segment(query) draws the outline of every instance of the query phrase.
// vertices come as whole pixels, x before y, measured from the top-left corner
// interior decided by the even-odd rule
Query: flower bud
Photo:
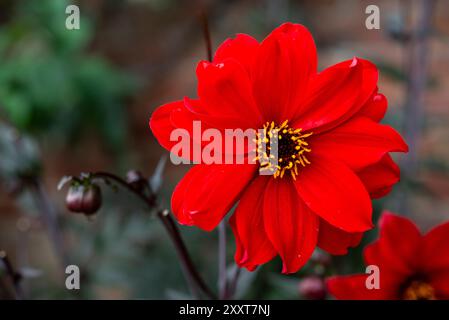
[[[69,189],[66,198],[66,205],[68,209],[72,212],[83,213],[87,215],[91,215],[97,212],[101,206],[102,202],[102,196],[100,188],[95,184],[90,184],[86,185],[76,183],[78,184],[72,184]]]
[[[326,296],[326,289],[325,284],[323,279],[317,276],[309,276],[300,281],[299,286],[299,292],[301,297],[312,300],[323,300]]]
[[[146,180],[141,173],[141,172],[135,170],[131,170],[127,172],[126,179],[127,183],[135,190],[137,191],[141,191],[145,188]]]
[[[331,257],[328,253],[321,251],[317,251],[317,250],[312,254],[311,261],[312,261],[317,264],[321,265],[324,267],[328,267],[331,263]]]

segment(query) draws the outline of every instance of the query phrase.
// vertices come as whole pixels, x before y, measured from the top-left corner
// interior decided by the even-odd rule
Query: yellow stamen
[[[425,282],[419,281],[412,281],[408,287],[404,290],[402,297],[405,300],[435,300],[436,298],[434,288],[429,284]]]
[[[274,178],[280,177],[284,177],[286,171],[290,171],[291,177],[295,180],[299,172],[298,167],[304,167],[311,163],[304,154],[312,152],[309,144],[305,139],[312,135],[313,132],[303,133],[301,128],[294,129],[288,126],[288,120],[284,120],[278,127],[274,122],[267,122],[263,128],[262,133],[258,133],[256,138],[258,157],[255,158],[260,162],[261,169],[271,172]],[[278,155],[278,159],[277,163],[272,163],[276,156],[271,153],[271,146],[270,142],[277,143]]]

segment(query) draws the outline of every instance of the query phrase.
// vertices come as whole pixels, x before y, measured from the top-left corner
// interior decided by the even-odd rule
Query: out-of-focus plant
[[[9,19],[0,30],[0,107],[12,123],[22,131],[45,135],[52,134],[56,137],[62,138],[62,142],[76,140],[78,132],[87,127],[96,127],[109,147],[116,150],[123,147],[125,135],[125,111],[123,107],[124,100],[133,90],[135,83],[132,78],[109,65],[105,59],[88,53],[87,46],[93,35],[92,21],[88,19],[87,13],[81,12],[81,28],[77,30],[68,30],[65,26],[66,15],[65,11],[68,1],[42,0],[44,1],[18,1],[8,8],[5,4],[0,4],[0,10],[10,10]]]
[[[35,142],[27,137],[19,136],[18,132],[14,129],[0,124],[0,180],[6,182],[15,183],[19,179],[37,176],[41,169],[40,154],[39,150]]]
[[[62,235],[60,231],[58,219],[56,215],[56,209],[53,203],[51,203],[49,196],[41,181],[42,167],[42,163],[40,155],[40,151],[37,144],[32,138],[25,135],[21,135],[15,128],[0,122],[0,188],[5,188],[11,196],[18,197],[27,190],[32,197],[34,204],[40,213],[43,221],[46,224],[49,236],[52,241],[61,263],[65,264],[65,254],[62,243]]]

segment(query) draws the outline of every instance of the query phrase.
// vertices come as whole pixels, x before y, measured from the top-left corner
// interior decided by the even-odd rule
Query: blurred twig
[[[405,107],[404,132],[405,138],[409,146],[409,153],[403,160],[402,166],[406,179],[413,177],[416,172],[417,166],[417,149],[422,130],[424,114],[423,105],[423,100],[425,88],[427,81],[427,73],[429,49],[428,40],[431,29],[431,19],[436,0],[420,0],[419,5],[419,15],[417,24],[411,34],[407,52],[408,56],[408,77]],[[401,192],[399,207],[400,212],[408,212],[405,196],[405,192]]]
[[[67,260],[65,250],[64,251],[63,239],[57,219],[56,209],[49,199],[48,194],[42,184],[40,177],[40,159],[37,155],[36,161],[39,162],[39,170],[35,166],[27,167],[26,171],[19,170],[13,173],[16,185],[14,192],[10,194],[14,196],[25,190],[29,190],[35,202],[42,219],[44,222],[49,235],[50,241],[54,247],[58,258],[63,268],[67,265]],[[0,121],[14,132],[15,138],[13,145],[19,157],[26,158],[21,142],[23,142],[25,138],[10,122],[3,118],[4,114],[0,107]]]
[[[47,193],[42,185],[42,183],[37,177],[28,181],[27,185],[31,191],[35,202],[40,212],[45,224],[48,231],[49,237],[59,259],[62,266],[63,271],[68,264],[66,253],[64,247],[64,241],[61,230],[58,220],[56,211],[53,205],[49,200]]]
[[[239,280],[241,272],[241,268],[238,266],[236,266],[236,269],[232,279],[231,280],[229,284],[229,287],[227,292],[227,296],[225,296],[225,299],[228,299],[234,297],[237,289],[238,280]]]
[[[175,247],[180,259],[182,269],[183,269],[189,285],[193,285],[196,287],[191,287],[191,292],[195,295],[197,291],[196,288],[199,288],[208,298],[212,299],[216,298],[215,294],[211,291],[202,278],[195,267],[177,226],[172,217],[167,210],[158,209],[157,212],[157,217],[160,219],[168,233]],[[123,179],[113,174],[106,172],[97,172],[90,175],[92,179],[103,179],[108,182],[112,181],[120,185],[141,199],[148,207],[151,210],[157,209],[157,203],[156,195],[151,189],[147,196],[144,191],[135,189]]]
[[[0,251],[0,259],[2,262],[5,268],[7,274],[10,278],[12,282],[14,289],[14,299],[22,299],[22,291],[20,286],[20,282],[22,278],[22,275],[18,272],[15,271],[9,258],[5,251]]]
[[[207,58],[210,63],[212,60],[212,45],[210,33],[209,24],[207,16],[205,12],[206,11],[202,11],[200,17],[202,23],[204,39],[205,39],[207,54]]]
[[[226,299],[228,296],[228,292],[229,288],[227,280],[226,245],[226,223],[224,220],[219,224],[218,231],[219,236],[218,251],[218,271],[219,279],[218,279],[219,297],[221,299]]]

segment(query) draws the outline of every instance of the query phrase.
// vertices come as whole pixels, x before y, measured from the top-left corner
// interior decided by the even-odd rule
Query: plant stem
[[[228,295],[227,271],[226,260],[226,223],[227,222],[223,221],[219,224],[218,231],[219,238],[218,243],[218,273],[219,277],[218,281],[219,297],[221,299],[226,299]]]
[[[187,250],[183,244],[182,240],[177,239],[172,243],[174,243],[176,251],[178,255],[181,259],[181,268],[188,285],[190,292],[194,298],[199,299],[200,297],[197,288],[196,282],[190,270],[192,268],[194,269],[193,265],[189,266],[185,261],[190,261],[189,257],[185,257]],[[169,222],[170,218],[167,219],[163,211],[158,211],[157,214],[172,239],[175,238],[177,233],[173,230],[174,226]]]
[[[409,146],[409,152],[402,162],[402,169],[404,173],[405,179],[409,179],[416,174],[418,159],[418,145],[422,130],[424,116],[423,101],[425,91],[428,78],[428,65],[429,47],[428,40],[431,30],[431,20],[435,4],[435,0],[422,0],[419,2],[420,12],[417,23],[411,35],[407,50],[408,74],[406,98],[405,106],[404,133],[405,139]],[[399,212],[408,212],[407,204],[405,196],[406,192],[402,192],[399,198]]]
[[[181,267],[185,272],[186,279],[192,293],[192,294],[196,295],[196,288],[199,288],[209,299],[216,299],[215,294],[211,291],[197,271],[188,252],[187,248],[184,242],[177,226],[173,219],[167,210],[158,210],[157,215],[163,224],[171,239],[175,247],[181,263]],[[106,172],[97,172],[90,175],[93,178],[98,178],[106,180],[111,180],[119,184],[138,197],[147,205],[150,210],[155,209],[157,205],[155,193],[151,192],[147,197],[144,193],[133,188],[123,179],[113,174]]]
[[[159,210],[158,215],[171,236],[175,246],[181,259],[181,261],[184,267],[188,272],[194,283],[205,293],[208,298],[212,299],[216,299],[215,295],[209,288],[199,274],[196,269],[188,253],[187,249],[183,240],[180,234],[179,230],[171,216],[160,211]]]
[[[26,185],[30,188],[33,197],[37,207],[40,212],[48,231],[48,235],[53,246],[59,259],[59,261],[63,269],[63,271],[68,264],[67,257],[64,249],[63,238],[57,216],[55,209],[52,205],[48,198],[48,196],[43,187],[41,182],[38,178],[34,178],[26,181]]]
[[[207,14],[203,11],[200,18],[201,18],[203,30],[204,37],[206,45],[207,57],[208,61],[211,62],[212,60],[212,45],[210,33],[209,24],[207,16]]]
[[[404,130],[410,150],[405,163],[407,164],[406,169],[412,171],[416,170],[417,162],[417,143],[421,132],[424,115],[423,112],[423,102],[424,94],[428,77],[427,71],[429,51],[428,38],[431,28],[431,19],[435,1],[433,0],[421,0],[420,5],[420,14],[418,22],[412,35],[408,50],[409,76],[407,86],[406,106],[407,116],[405,120]]]
[[[235,296],[236,291],[238,282],[241,272],[241,268],[237,266],[234,276],[230,283],[229,288],[228,295],[230,295],[226,298],[231,298]]]
[[[5,251],[0,251],[0,259],[3,263],[5,267],[6,271],[12,282],[14,289],[14,295],[13,299],[22,299],[22,292],[20,284],[20,282],[22,278],[21,274],[15,271],[9,258]]]

